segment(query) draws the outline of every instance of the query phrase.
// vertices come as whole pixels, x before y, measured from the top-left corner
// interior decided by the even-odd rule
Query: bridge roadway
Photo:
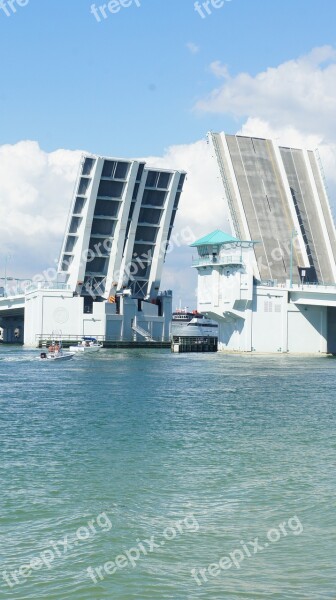
[[[14,295],[4,296],[0,297],[0,319],[5,317],[22,316],[24,315],[25,299],[25,294],[18,294]]]
[[[16,295],[0,296],[0,341],[4,343],[24,344],[24,316],[25,298],[24,294]]]
[[[290,299],[295,305],[316,306],[321,306],[336,307],[336,285],[314,285],[305,284],[303,285],[294,285],[289,290]]]

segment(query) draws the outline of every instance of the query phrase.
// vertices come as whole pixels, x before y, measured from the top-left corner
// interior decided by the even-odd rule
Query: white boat
[[[69,352],[64,352],[62,347],[62,343],[57,341],[52,341],[50,346],[48,347],[47,351],[42,351],[37,359],[42,362],[46,362],[67,361],[72,359],[76,354]]]
[[[84,336],[81,341],[79,341],[77,346],[70,346],[69,350],[72,352],[77,353],[85,353],[83,354],[94,352],[100,350],[103,346],[103,344],[98,342],[96,338]]]
[[[182,337],[213,337],[218,338],[218,323],[197,312],[198,311],[189,312],[186,310],[180,309],[173,312],[172,323],[172,335]]]

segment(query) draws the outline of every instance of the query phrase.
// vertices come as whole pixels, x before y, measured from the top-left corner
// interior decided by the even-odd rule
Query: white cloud
[[[50,153],[43,152],[35,141],[23,141],[16,144],[0,146],[0,257],[8,253],[12,256],[7,269],[15,276],[26,277],[35,273],[49,265],[53,265],[60,251],[60,242],[66,223],[73,186],[79,163],[80,152],[60,150]],[[0,263],[0,274],[3,268]]]
[[[196,54],[199,53],[200,49],[200,47],[196,45],[196,44],[192,42],[189,42],[185,45],[192,54]]]
[[[240,135],[251,136],[255,136],[273,139],[275,140],[277,144],[282,145],[300,148],[303,147],[314,149],[322,143],[323,136],[319,134],[306,134],[292,126],[287,126],[279,127],[271,125],[269,122],[258,118],[249,117],[237,133]]]
[[[228,79],[230,78],[229,71],[227,65],[223,65],[220,61],[215,61],[210,64],[210,70],[216,77],[220,79],[221,78]]]
[[[216,77],[220,76],[225,78],[223,85],[213,90],[208,96],[197,103],[196,108],[205,112],[228,114],[238,117],[259,118],[278,128],[293,127],[303,133],[321,135],[328,139],[336,135],[336,50],[330,46],[325,46],[314,49],[308,54],[296,59],[285,62],[276,67],[271,67],[253,76],[247,73],[240,73],[235,76],[230,76],[226,67],[221,65],[220,60],[213,63],[209,66]]]

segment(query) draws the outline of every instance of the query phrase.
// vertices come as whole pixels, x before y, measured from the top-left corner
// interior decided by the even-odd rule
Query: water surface
[[[35,361],[36,351],[0,346],[1,422],[0,590],[4,598],[19,600],[132,600],[223,600],[335,600],[335,374],[336,360],[326,358],[232,355],[173,355],[167,350],[107,350],[60,365],[48,365]]]

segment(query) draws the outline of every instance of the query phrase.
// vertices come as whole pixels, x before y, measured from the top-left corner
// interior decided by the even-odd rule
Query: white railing
[[[36,334],[35,337],[36,342],[48,342],[56,338],[64,343],[76,343],[83,340],[81,339],[85,336],[81,335],[63,333],[56,336],[52,334]],[[120,335],[112,335],[108,336],[102,335],[88,335],[84,337],[94,337],[97,341],[106,343],[113,342],[119,343],[120,342],[130,343],[134,341],[130,339],[126,339]],[[145,341],[160,343],[167,343],[170,341],[166,339],[163,340],[161,339],[159,340],[154,338],[145,330],[143,330],[150,339]]]
[[[84,335],[79,335],[63,333],[57,333],[57,335],[51,333],[49,334],[36,334],[35,337],[36,342],[45,342],[57,338],[57,340],[64,342],[77,342],[82,341]],[[106,337],[101,335],[95,335],[93,336],[84,336],[87,337],[92,337],[96,338],[99,342],[107,341]],[[120,336],[114,341],[120,341]]]
[[[296,283],[291,285],[283,282],[279,283],[275,280],[263,280],[259,281],[256,281],[256,286],[275,287],[286,289],[293,291],[313,291],[335,293],[336,291],[336,284],[334,283],[318,284],[320,283]]]
[[[42,282],[37,282],[30,284],[32,285],[27,286],[26,290],[27,292],[31,292],[37,290],[57,290],[55,291],[62,290],[70,290],[71,288],[68,284],[56,282],[44,281],[40,281]]]
[[[146,339],[146,341],[153,342],[157,341],[151,336],[150,332],[140,327],[136,322],[132,324],[132,330],[136,333],[137,333]]]
[[[257,280],[255,283],[255,285],[259,286],[276,287],[281,287],[285,288],[286,286],[286,284],[284,283],[280,283],[278,284],[277,280]]]
[[[301,284],[292,284],[291,288],[289,289],[296,291],[298,290],[311,291],[325,292],[334,293],[336,292],[336,284],[324,284],[305,283]]]
[[[17,288],[13,290],[8,289],[6,290],[0,291],[0,300],[4,300],[14,298],[20,297],[24,297],[26,291],[22,288]]]
[[[208,266],[215,265],[219,266],[224,265],[242,265],[244,264],[241,257],[236,255],[211,256],[198,257],[197,259],[192,259],[192,266]]]

